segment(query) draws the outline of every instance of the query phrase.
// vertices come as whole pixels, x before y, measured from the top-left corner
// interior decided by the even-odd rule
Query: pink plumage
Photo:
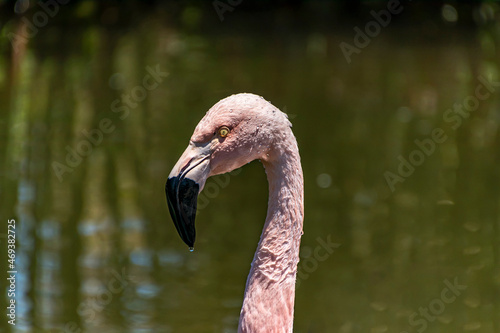
[[[238,332],[292,332],[295,291],[295,283],[303,223],[303,177],[297,143],[291,129],[291,124],[285,114],[261,97],[253,94],[243,93],[230,96],[220,101],[211,108],[197,126],[192,136],[188,147],[170,173],[166,186],[167,200],[174,223],[181,237],[190,247],[194,245],[195,233],[194,224],[197,194],[202,190],[206,180],[210,176],[229,172],[256,159],[261,160],[265,168],[269,185],[269,200],[266,220],[247,281]],[[229,132],[222,131],[221,128],[227,128]]]

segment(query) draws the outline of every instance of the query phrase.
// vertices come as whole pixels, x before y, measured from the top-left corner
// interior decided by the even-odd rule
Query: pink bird
[[[172,170],[166,183],[166,193],[169,210],[180,237],[192,250],[195,242],[195,219],[198,195],[202,190],[208,177],[229,172],[257,159],[261,161],[265,168],[269,185],[269,197],[267,215],[260,241],[256,250],[247,281],[239,323],[238,332],[250,333],[263,332],[292,332],[297,265],[299,260],[299,248],[303,225],[303,176],[297,142],[293,134],[287,115],[261,97],[253,94],[243,93],[230,96],[220,101],[211,108],[196,127],[187,148]]]

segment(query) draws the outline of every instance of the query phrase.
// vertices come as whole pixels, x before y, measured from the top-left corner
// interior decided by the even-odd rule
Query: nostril
[[[192,161],[193,161],[194,157],[192,158],[184,165],[180,171],[179,175],[180,174],[183,174],[186,169],[188,168]]]

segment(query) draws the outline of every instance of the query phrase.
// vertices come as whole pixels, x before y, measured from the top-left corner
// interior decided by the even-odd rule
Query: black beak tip
[[[195,238],[196,234],[195,229],[195,221],[197,205],[197,198],[199,191],[199,185],[193,179],[177,176],[168,178],[165,188],[168,206],[174,224],[181,238],[190,248],[194,247]]]

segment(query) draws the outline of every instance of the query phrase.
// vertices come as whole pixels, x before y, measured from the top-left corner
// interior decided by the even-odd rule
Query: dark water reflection
[[[170,219],[164,196],[164,183],[169,172],[186,145],[196,124],[210,106],[229,94],[246,91],[261,94],[290,115],[301,151],[306,185],[306,213],[296,305],[295,332],[417,332],[500,332],[500,134],[500,86],[454,131],[443,119],[444,112],[474,93],[480,76],[498,82],[499,22],[468,30],[432,23],[430,30],[402,25],[387,28],[348,65],[338,48],[339,42],[352,40],[351,28],[310,32],[248,31],[228,21],[228,28],[241,29],[216,35],[193,27],[197,11],[191,8],[180,23],[164,21],[160,12],[112,30],[88,23],[73,28],[54,26],[42,32],[13,58],[3,39],[1,93],[2,220],[15,216],[18,225],[17,276],[17,323],[14,332],[235,332],[246,279],[266,213],[267,185],[262,166],[256,161],[236,173],[210,180],[200,204],[196,250],[191,254],[179,238]],[[387,171],[397,173],[400,155],[407,159],[416,148],[414,140],[430,139],[434,128],[443,128],[448,138],[392,192],[383,175]],[[169,74],[154,78],[150,71],[158,69]],[[450,284],[465,285],[466,289],[451,289]],[[66,155],[80,148],[81,157]],[[55,162],[67,167],[56,172]],[[419,308],[430,308],[427,316]]]

